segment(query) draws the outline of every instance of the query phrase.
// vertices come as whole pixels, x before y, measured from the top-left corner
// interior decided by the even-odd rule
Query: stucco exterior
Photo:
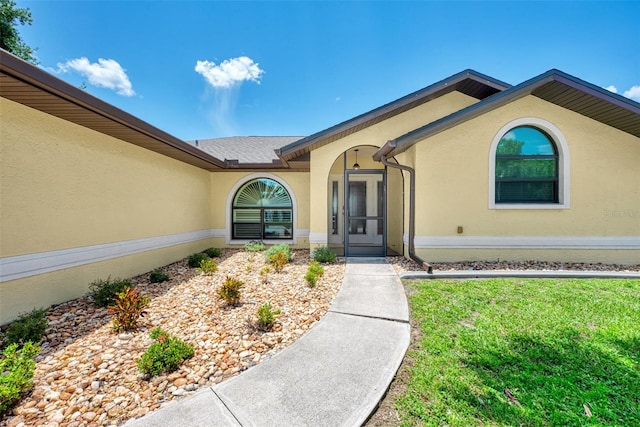
[[[132,276],[173,261],[211,245],[211,178],[209,172],[46,114],[1,97],[0,112],[0,223],[2,271],[3,281],[0,287],[0,323],[5,323],[21,312],[65,301],[86,293],[88,284],[98,278]],[[68,268],[80,262],[81,266]]]
[[[240,159],[222,160],[116,109],[26,63],[2,53],[3,90],[0,111],[0,324],[7,323],[22,313],[85,295],[90,282],[108,277],[130,277],[170,263],[208,247],[241,247],[246,241],[232,239],[232,201],[239,188],[251,179],[270,178],[282,184],[293,202],[293,236],[290,240],[270,241],[310,249],[326,245],[345,250],[346,236],[331,230],[331,215],[339,214],[345,223],[345,176],[354,176],[355,148],[368,194],[384,192],[386,223],[381,249],[428,262],[471,260],[535,260],[640,264],[640,126],[633,127],[634,119],[640,120],[640,104],[606,93],[555,69],[515,87],[468,70],[328,129],[273,151],[274,136],[262,154],[273,163],[253,163]],[[502,132],[515,122],[550,128],[560,152],[560,203],[544,205],[497,205],[493,199],[493,154]],[[578,112],[587,102],[567,102],[574,94],[608,112],[589,116]],[[569,88],[566,107],[551,101],[558,84],[562,90]],[[341,188],[340,210],[332,193],[335,181]],[[547,91],[536,97],[532,92],[541,86]],[[260,141],[257,136],[244,140],[248,145]],[[367,226],[377,236],[381,234],[378,218],[378,228]],[[405,170],[382,164],[383,158]],[[415,177],[415,189],[410,188],[411,174]],[[415,195],[415,207],[410,206],[411,193]]]
[[[416,247],[419,254],[432,261],[447,261],[464,259],[540,259],[566,261],[637,263],[640,258],[638,249],[617,249],[627,238],[640,235],[640,146],[638,138],[533,96],[528,96],[433,136],[415,145],[417,186],[425,196],[416,199]],[[489,209],[489,146],[504,124],[523,117],[539,118],[553,123],[566,138],[570,157],[569,189],[570,208]],[[457,227],[463,227],[463,233],[458,234]]]

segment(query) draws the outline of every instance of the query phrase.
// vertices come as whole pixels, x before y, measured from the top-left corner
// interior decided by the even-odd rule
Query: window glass
[[[521,126],[510,130],[502,137],[496,149],[495,170],[495,203],[558,203],[558,157],[556,148],[551,138],[545,133],[538,129],[528,126]]]
[[[234,198],[232,210],[233,226],[232,225],[233,238],[238,239],[291,239],[293,235],[293,217],[291,197],[285,188],[274,180],[266,178],[259,178],[248,182],[239,189]]]

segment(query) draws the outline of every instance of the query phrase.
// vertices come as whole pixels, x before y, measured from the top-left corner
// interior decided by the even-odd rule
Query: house
[[[640,262],[640,104],[554,69],[514,86],[469,69],[335,126],[306,137],[239,137],[185,142],[3,51],[0,63],[0,324],[9,322],[20,313],[75,298],[87,292],[87,285],[98,278],[126,277],[150,271],[208,247],[237,247],[251,240],[288,243],[300,249],[328,245],[341,254],[351,256],[381,256],[395,253],[426,262],[458,260],[542,260],[634,264]]]

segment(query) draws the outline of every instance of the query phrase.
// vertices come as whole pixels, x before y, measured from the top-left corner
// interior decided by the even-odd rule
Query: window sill
[[[561,203],[553,204],[518,204],[499,204],[493,203],[489,205],[489,209],[498,210],[561,210],[568,209],[571,207],[567,204],[559,204]]]
[[[267,240],[245,239],[241,240],[237,239],[229,240],[227,244],[238,245],[243,245],[247,243],[256,241],[260,241],[266,245],[285,244],[292,245],[298,243],[293,239],[265,239]]]

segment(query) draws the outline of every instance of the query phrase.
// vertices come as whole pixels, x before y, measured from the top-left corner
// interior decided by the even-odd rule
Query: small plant
[[[164,282],[169,280],[169,276],[165,273],[160,270],[155,270],[150,273],[150,282],[153,283],[159,283]]]
[[[287,262],[291,261],[292,256],[290,247],[286,244],[278,244],[280,245],[275,245],[270,247],[265,253],[265,259],[269,262],[272,255],[279,252],[284,252],[286,256],[287,260]]]
[[[334,261],[338,257],[329,247],[325,246],[320,246],[315,249],[312,254],[312,258],[316,261],[322,263],[329,263]]]
[[[216,260],[211,258],[206,258],[201,260],[198,270],[200,272],[206,275],[209,275],[214,273],[218,270],[218,266]]]
[[[190,255],[188,258],[188,266],[191,268],[198,268],[200,267],[200,263],[205,259],[210,258],[208,255],[202,252],[201,252]]]
[[[193,356],[194,352],[193,346],[180,340],[157,327],[151,331],[150,336],[155,341],[136,362],[140,371],[148,377],[156,376],[165,373],[174,371],[179,367],[181,363]]]
[[[314,287],[319,279],[324,273],[324,267],[314,260],[310,263],[306,274],[305,275],[305,279],[310,287]]]
[[[228,275],[222,286],[218,291],[218,295],[225,300],[228,305],[235,305],[239,303],[240,297],[240,289],[244,283],[240,280],[229,276]]]
[[[250,241],[244,245],[244,249],[249,252],[259,252],[263,250],[264,250],[265,246],[261,241]]]
[[[116,279],[112,280],[110,277],[105,280],[98,279],[89,285],[90,295],[96,305],[100,307],[105,307],[111,304],[116,296],[127,287],[131,288],[132,286],[131,282],[127,280]]]
[[[266,266],[262,268],[259,273],[262,279],[262,283],[267,285],[268,281],[268,276],[270,272],[271,271],[269,266]]]
[[[256,313],[258,318],[256,325],[257,328],[263,331],[269,331],[273,326],[275,321],[275,317],[281,313],[280,310],[274,310],[272,309],[270,301],[260,306]]]
[[[36,344],[28,341],[20,348],[17,343],[10,344],[6,349],[4,349],[0,358],[0,414],[2,414],[21,398],[23,394],[31,388],[35,365],[34,357],[39,353],[40,347]]]
[[[114,314],[113,323],[113,330],[117,332],[137,329],[139,318],[145,314],[145,307],[149,304],[150,300],[148,296],[140,293],[136,286],[133,288],[126,288],[117,295],[113,302],[113,305],[108,306],[109,313]]]
[[[216,258],[221,256],[221,249],[217,248],[209,248],[207,249],[206,249],[202,252],[204,253],[211,258]]]
[[[16,320],[10,324],[4,336],[4,340],[6,345],[16,344],[23,345],[27,342],[39,343],[41,340],[48,326],[48,320],[46,316],[47,309],[35,309],[30,312],[22,315]],[[2,372],[0,369],[0,375]]]
[[[284,251],[280,251],[274,253],[269,256],[269,261],[273,266],[274,270],[278,273],[279,273],[283,270],[284,266],[288,263],[288,259],[286,254]]]

